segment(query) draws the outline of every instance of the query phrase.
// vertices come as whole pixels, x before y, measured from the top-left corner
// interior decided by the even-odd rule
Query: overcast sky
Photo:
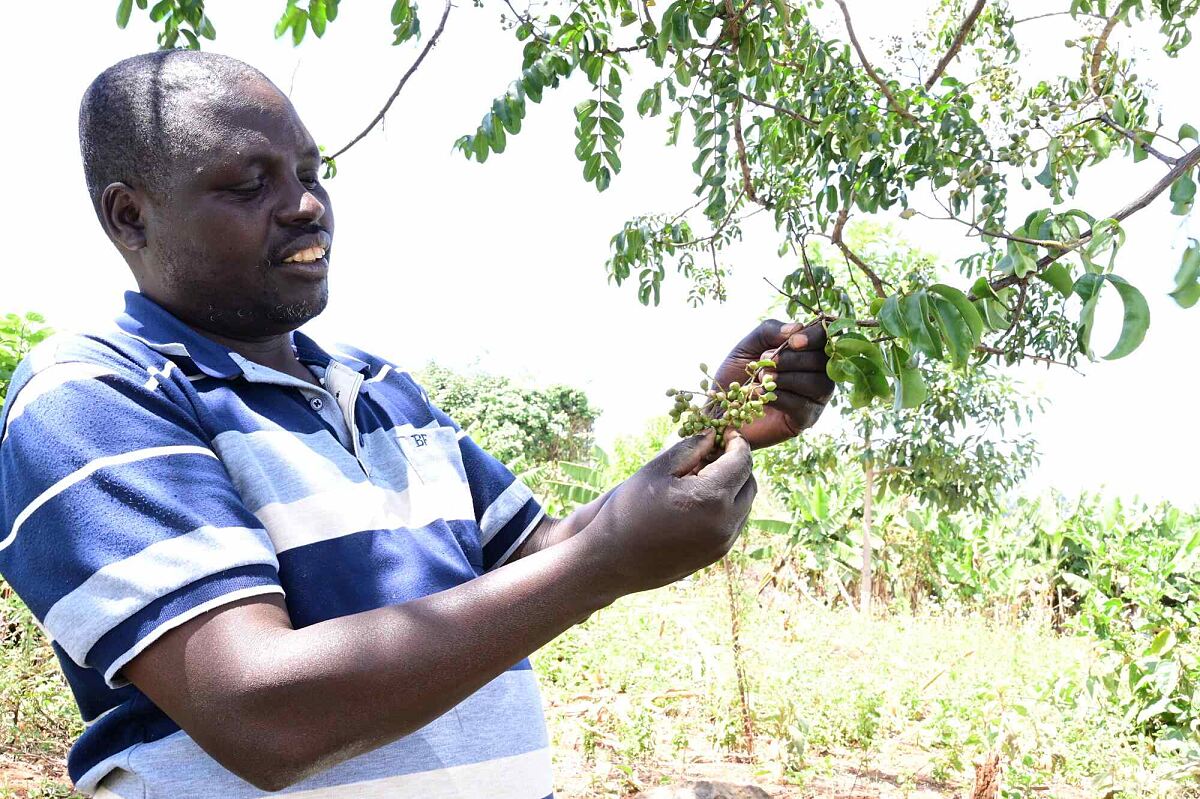
[[[623,172],[602,196],[582,180],[574,152],[572,107],[582,97],[582,75],[529,110],[522,134],[510,138],[507,152],[481,166],[450,150],[456,137],[473,131],[485,109],[520,70],[519,46],[497,23],[499,5],[455,7],[442,42],[400,96],[383,131],[377,131],[339,161],[340,175],[328,185],[336,209],[337,237],[329,310],[308,328],[318,339],[346,341],[414,368],[429,361],[581,386],[604,411],[598,428],[602,439],[639,430],[646,418],[668,410],[664,388],[694,383],[698,361],[715,362],[756,321],[773,297],[761,278],[781,276],[792,268],[774,255],[778,240],[765,219],[727,259],[735,268],[727,304],[691,309],[683,281],[668,279],[661,308],[640,307],[632,289],[607,286],[603,267],[609,239],[626,219],[640,213],[682,210],[691,203],[690,151],[663,147],[663,121],[627,116]],[[6,157],[9,258],[0,283],[0,311],[38,309],[58,328],[81,329],[111,319],[132,280],[95,221],[82,181],[76,134],[78,99],[93,76],[116,60],[154,47],[154,31],[142,12],[124,32],[114,27],[115,0],[76,0],[64,4],[13,3],[0,34],[7,122],[0,128],[0,149]],[[1192,347],[1200,326],[1200,308],[1184,313],[1166,298],[1191,221],[1168,216],[1165,198],[1128,225],[1130,241],[1117,269],[1147,292],[1154,318],[1145,345],[1125,361],[1087,366],[1085,378],[1064,370],[1021,370],[1053,404],[1034,425],[1045,459],[1031,486],[1075,490],[1106,485],[1110,491],[1195,504],[1197,358]],[[386,2],[347,3],[323,41],[311,37],[299,50],[270,36],[283,0],[208,0],[219,37],[211,48],[251,62],[289,93],[319,143],[338,148],[368,122],[416,54],[415,47],[391,48]],[[1156,96],[1172,133],[1185,119],[1200,125],[1193,82],[1197,66],[1196,45],[1177,61],[1155,58]],[[1078,204],[1102,216],[1159,179],[1163,167],[1150,160],[1084,181]],[[877,52],[883,36],[902,35],[924,21],[925,0],[855,1],[856,25]],[[917,244],[949,258],[962,253],[961,229],[895,219]],[[1062,43],[1070,28],[1053,21],[1037,25],[1031,57],[1036,65],[1076,64]],[[1102,310],[1097,349],[1116,339],[1121,304],[1114,299]],[[423,7],[427,35],[441,5],[430,0]],[[1014,7],[1042,11],[1042,2],[1013,2]]]

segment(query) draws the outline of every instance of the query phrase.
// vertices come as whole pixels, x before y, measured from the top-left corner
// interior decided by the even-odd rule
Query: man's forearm
[[[614,488],[595,500],[580,507],[566,517],[561,519],[545,516],[514,554],[511,560],[517,560],[567,540],[591,523],[605,503],[617,489]]]
[[[586,543],[579,539],[523,559],[452,589],[417,600],[327,621],[298,630],[268,628],[254,637],[243,657],[247,667],[237,674],[187,674],[188,707],[203,708],[207,716],[176,720],[222,764],[261,787],[274,790],[413,732],[450,709],[523,658],[619,596],[614,581],[590,569]],[[192,646],[228,647],[220,623],[200,629]]]

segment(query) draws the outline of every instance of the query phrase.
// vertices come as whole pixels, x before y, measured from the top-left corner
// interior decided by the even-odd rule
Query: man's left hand
[[[764,407],[765,416],[740,429],[741,433],[753,448],[767,447],[792,438],[815,423],[834,392],[834,383],[826,374],[826,333],[819,321],[805,328],[798,324],[769,320],[761,324],[737,344],[721,364],[714,376],[723,389],[735,381],[744,384],[748,376],[746,370],[748,364],[771,356],[775,349],[787,343],[774,359],[777,365],[773,371],[777,399]]]

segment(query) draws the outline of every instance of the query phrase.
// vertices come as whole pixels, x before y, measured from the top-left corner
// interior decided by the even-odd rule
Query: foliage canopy
[[[848,385],[854,404],[914,395],[920,365],[940,361],[960,368],[987,358],[1011,362],[1029,356],[1067,362],[1096,357],[1091,341],[1097,305],[1105,296],[1123,304],[1123,329],[1107,359],[1125,357],[1143,341],[1150,319],[1144,295],[1119,270],[1125,220],[1144,209],[1188,215],[1195,199],[1200,133],[1184,119],[1167,128],[1151,97],[1155,76],[1138,72],[1133,51],[1153,47],[1173,57],[1192,42],[1190,24],[1200,0],[1062,0],[1019,18],[1008,0],[932,0],[927,27],[910,46],[879,52],[858,37],[847,0],[606,0],[516,6],[508,0],[500,22],[521,44],[520,74],[456,147],[482,163],[521,131],[528,108],[550,90],[577,86],[583,97],[576,107],[575,150],[585,179],[603,191],[620,172],[626,112],[666,119],[667,143],[693,148],[697,203],[681,211],[637,216],[614,235],[607,270],[615,283],[634,282],[642,303],[657,302],[669,265],[690,279],[694,301],[725,296],[719,252],[741,236],[745,218],[766,211],[796,268],[782,281],[793,313],[822,317],[835,337],[830,375]],[[942,283],[948,265],[934,263],[896,279],[884,278],[876,262],[853,249],[844,237],[848,219],[877,212],[940,219],[970,239],[974,251],[958,262],[959,286]],[[191,45],[216,36],[202,0],[119,0],[116,22],[126,25],[135,4],[162,25],[160,46]],[[1120,157],[1157,167],[1121,208],[1094,208],[1075,195],[1084,172]],[[309,30],[321,37],[338,14],[338,0],[288,0],[274,33],[300,43]],[[1076,27],[1057,68],[1032,74],[1022,66],[1031,32],[1053,17]],[[1173,298],[1187,308],[1200,301],[1200,244],[1191,243],[1177,271]],[[390,17],[397,45],[420,35],[418,8],[411,0],[394,0]],[[810,249],[817,239],[829,241],[853,270],[839,278],[811,262]],[[635,100],[624,94],[636,65],[643,90]]]

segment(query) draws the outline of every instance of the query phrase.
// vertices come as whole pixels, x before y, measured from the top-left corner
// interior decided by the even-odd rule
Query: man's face
[[[328,300],[327,276],[334,224],[329,197],[318,178],[321,165],[318,149],[288,100],[266,82],[245,82],[217,98],[198,94],[184,98],[177,118],[186,122],[188,140],[181,143],[184,155],[176,160],[164,196],[144,199],[146,243],[139,278],[143,291],[185,322],[218,335],[249,339],[287,333],[322,312]]]

